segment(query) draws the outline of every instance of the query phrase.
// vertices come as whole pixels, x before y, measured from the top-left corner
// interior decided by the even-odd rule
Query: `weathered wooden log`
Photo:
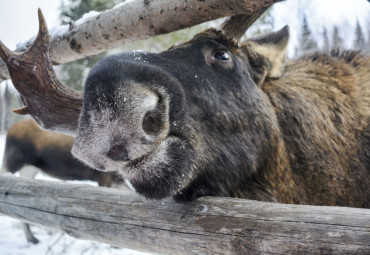
[[[190,203],[177,203],[171,200],[157,201],[148,201],[131,192],[105,188],[44,181],[33,181],[21,178],[0,176],[0,213],[28,222],[58,229],[78,238],[95,240],[119,246],[161,254],[303,254],[370,254],[370,210],[366,209],[318,206],[294,205],[261,202],[231,198],[204,197]]]
[[[281,0],[197,0],[176,1],[166,0],[158,0],[154,1],[148,0],[132,0],[85,20],[74,24],[50,33],[51,39],[50,59],[55,64],[61,64],[100,53],[107,50],[121,46],[127,43],[171,32],[196,25],[203,22],[223,17],[244,14],[251,15],[263,7],[269,7],[273,3],[283,1]],[[3,61],[0,58],[0,81],[10,78]],[[16,51],[24,51],[33,40],[16,49]]]

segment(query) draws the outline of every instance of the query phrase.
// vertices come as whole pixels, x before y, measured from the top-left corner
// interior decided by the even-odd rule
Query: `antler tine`
[[[38,10],[39,22],[39,31],[35,40],[29,48],[23,53],[12,52],[1,43],[0,46],[0,56],[7,65],[12,81],[15,87],[21,95],[26,106],[13,111],[20,114],[31,114],[41,126],[46,129],[64,131],[72,134],[77,130],[79,114],[81,110],[83,97],[83,93],[71,89],[65,86],[58,81],[49,58],[49,36],[47,26],[44,18],[40,9]]]
[[[1,40],[0,41],[0,56],[2,59],[6,59],[8,58],[10,54],[10,50],[3,44]]]
[[[269,1],[256,1],[255,6],[255,10],[252,12],[247,14],[243,14],[232,16],[226,19],[224,23],[221,25],[221,29],[226,37],[234,40],[239,41],[240,39],[251,25],[270,7],[275,3],[283,0],[271,0]]]
[[[49,53],[49,49],[50,37],[48,31],[47,25],[44,17],[40,8],[38,9],[39,29],[39,30],[37,35],[29,50],[33,47],[37,47],[39,51],[40,50],[45,50],[47,54]]]

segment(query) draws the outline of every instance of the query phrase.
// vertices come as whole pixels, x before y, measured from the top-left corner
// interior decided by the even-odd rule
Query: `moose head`
[[[285,47],[288,39],[288,31],[286,27],[280,31],[255,40],[250,40],[239,45],[237,41],[244,31],[233,32],[226,29],[233,23],[233,27],[243,24],[245,31],[247,19],[239,17],[239,23],[235,21],[235,17],[223,25],[224,29],[210,29],[200,33],[191,40],[173,47],[168,50],[158,54],[139,52],[124,53],[108,57],[100,61],[91,71],[86,81],[84,96],[60,84],[55,77],[47,57],[48,51],[48,35],[46,25],[40,12],[40,31],[36,40],[28,51],[28,56],[32,59],[34,82],[39,84],[40,89],[37,100],[43,100],[43,104],[33,102],[35,97],[28,95],[34,92],[23,86],[25,93],[21,95],[28,106],[15,112],[31,113],[39,123],[46,128],[67,131],[76,135],[75,141],[72,151],[75,156],[89,166],[102,171],[118,171],[133,184],[137,192],[149,198],[160,198],[182,194],[191,199],[200,193],[189,194],[185,190],[197,185],[201,179],[211,179],[218,175],[217,186],[224,186],[224,190],[217,191],[217,187],[210,187],[200,192],[204,195],[216,192],[220,195],[227,194],[239,186],[244,179],[256,173],[263,163],[265,151],[259,150],[264,144],[272,144],[263,149],[273,151],[275,144],[270,141],[276,140],[277,121],[268,117],[273,113],[266,96],[259,87],[267,76],[278,75],[279,71],[274,69],[284,60]],[[2,46],[2,57],[9,60],[8,64],[25,63]],[[22,81],[15,84],[25,84],[32,80],[24,75],[17,75]],[[273,52],[273,58],[269,59],[264,57],[265,51]],[[243,168],[241,172],[231,170]],[[12,79],[16,75],[11,71]]]

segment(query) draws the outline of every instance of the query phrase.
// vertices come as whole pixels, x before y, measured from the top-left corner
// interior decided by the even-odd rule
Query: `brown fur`
[[[290,163],[286,167],[285,163],[280,167],[272,166],[279,175],[291,175],[296,188],[291,189],[291,185],[284,185],[282,188],[290,192],[275,190],[276,196],[280,197],[280,201],[291,203],[295,202],[289,194],[304,194],[304,197],[300,199],[300,203],[322,205],[348,205],[349,200],[351,205],[357,207],[369,207],[369,199],[370,195],[368,186],[370,173],[363,161],[369,162],[369,145],[364,143],[368,141],[370,106],[369,102],[370,94],[370,57],[362,57],[359,53],[345,52],[339,56],[330,56],[318,53],[287,63],[284,73],[279,79],[267,79],[262,88],[269,96],[279,120],[282,138],[286,146],[280,153],[280,158]],[[273,179],[270,183],[277,183]],[[268,175],[267,180],[272,178]]]

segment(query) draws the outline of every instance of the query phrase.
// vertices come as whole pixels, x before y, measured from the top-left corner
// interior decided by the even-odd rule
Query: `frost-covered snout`
[[[166,108],[160,100],[161,96],[149,90],[136,86],[137,90],[131,89],[130,93],[124,93],[123,98],[124,103],[120,108],[119,115],[112,113],[105,113],[110,117],[108,126],[109,126],[108,134],[110,132],[109,144],[109,148],[106,156],[115,161],[128,161],[139,158],[152,150],[153,145],[160,143],[166,136],[168,132],[168,114],[166,114]],[[114,118],[113,116],[118,116],[118,118]]]
[[[112,91],[101,91],[97,93],[95,101],[91,98],[86,100],[92,100],[96,104],[84,107],[80,121],[80,128],[73,147],[72,151],[75,156],[90,166],[100,170],[105,170],[112,171],[120,169],[128,164],[139,164],[143,159],[148,157],[155,148],[167,137],[169,129],[168,104],[166,94],[159,91],[154,92],[153,90],[145,86],[133,83],[128,86],[127,84]]]

